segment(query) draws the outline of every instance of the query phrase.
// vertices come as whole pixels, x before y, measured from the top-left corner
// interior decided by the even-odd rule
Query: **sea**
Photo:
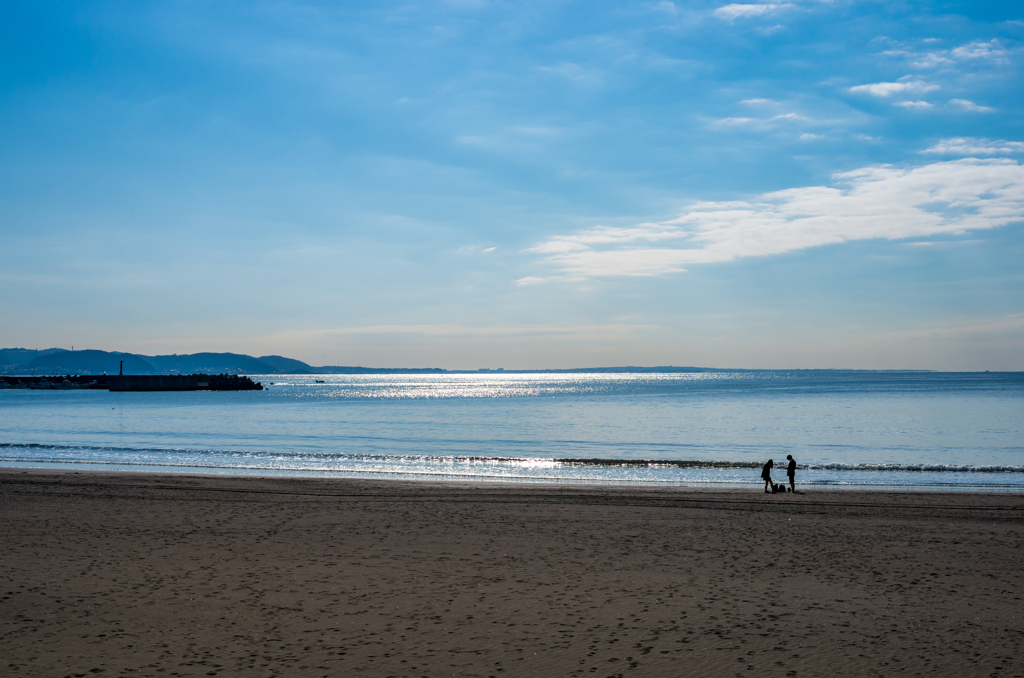
[[[783,482],[787,454],[797,460],[796,489],[825,488],[1009,492],[1024,492],[1024,373],[969,373],[842,371],[701,371],[677,373],[499,373],[387,375],[252,375],[266,390],[234,392],[110,392],[103,390],[0,390],[0,467],[170,473],[462,481],[467,482],[593,484],[697,487],[759,487],[762,464],[774,459],[773,478]]]

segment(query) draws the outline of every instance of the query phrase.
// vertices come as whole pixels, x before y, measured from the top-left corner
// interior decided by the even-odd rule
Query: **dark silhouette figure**
[[[123,360],[120,361],[119,370],[119,375],[123,375]]]
[[[769,459],[767,463],[762,467],[761,477],[765,482],[765,493],[772,493],[772,480],[771,482],[770,472],[773,467],[773,460]]]
[[[789,480],[790,488],[790,492],[795,492],[795,479],[796,463],[792,456],[793,455],[787,455],[787,459],[789,460],[787,468],[787,475]]]

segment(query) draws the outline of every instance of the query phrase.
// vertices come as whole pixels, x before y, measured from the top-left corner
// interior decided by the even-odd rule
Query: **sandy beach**
[[[1024,495],[816,491],[775,497],[761,492],[538,485],[481,485],[333,480],[269,479],[3,470],[0,474],[0,674],[7,676],[793,676],[1024,676]]]

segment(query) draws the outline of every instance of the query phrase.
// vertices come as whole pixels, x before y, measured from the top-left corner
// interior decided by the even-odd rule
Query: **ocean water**
[[[1024,492],[1024,373],[990,373],[744,371],[673,374],[574,374],[315,375],[305,376],[254,375],[268,390],[257,392],[116,393],[88,390],[52,391],[0,390],[0,467],[108,470],[514,482],[603,483],[697,486],[759,486],[760,465],[772,457],[778,466],[773,477],[782,482],[787,453],[798,461],[797,486],[903,488]]]

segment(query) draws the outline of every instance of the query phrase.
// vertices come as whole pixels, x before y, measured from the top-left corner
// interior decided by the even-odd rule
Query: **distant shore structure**
[[[233,390],[263,390],[262,384],[254,382],[248,377],[235,375],[208,375],[195,374],[191,375],[120,375],[109,377],[109,391],[187,391],[210,390],[222,391]]]
[[[52,377],[20,376],[0,376],[0,389],[17,388],[64,390],[75,389],[97,389],[121,392],[128,391],[136,392],[155,391],[231,391],[264,390],[262,384],[246,376],[225,374],[210,375],[204,374],[180,375],[120,375],[70,375]]]

